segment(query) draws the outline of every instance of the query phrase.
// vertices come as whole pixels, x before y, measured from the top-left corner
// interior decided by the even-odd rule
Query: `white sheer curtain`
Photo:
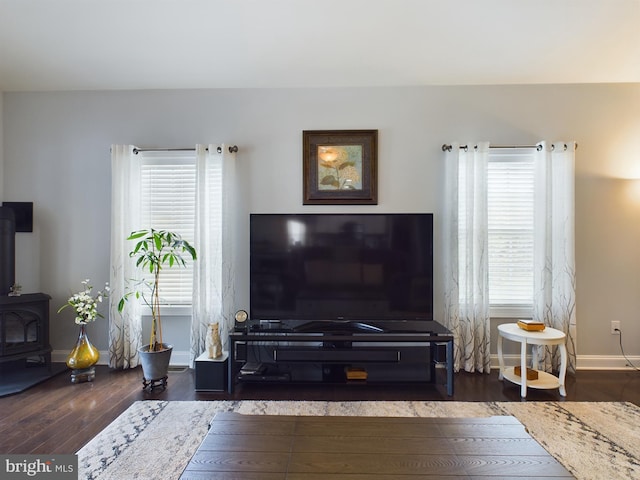
[[[224,347],[227,342],[227,334],[232,326],[232,313],[235,303],[234,276],[233,264],[235,240],[233,218],[235,195],[235,153],[230,153],[227,146],[223,145],[196,145],[196,212],[194,245],[198,252],[198,259],[194,264],[193,306],[191,329],[190,361],[193,366],[197,357],[205,350],[207,329],[210,323],[219,322]]]
[[[140,203],[139,192],[140,164],[137,156],[133,154],[133,145],[112,145],[111,150],[112,176],[110,278],[111,289],[109,315],[109,364],[111,368],[133,368],[139,364],[138,350],[142,342],[142,327],[140,307],[136,302],[127,302],[121,315],[116,307],[125,292],[125,281],[135,276],[135,264],[128,254],[130,247],[127,243],[126,237],[138,226],[138,209],[131,207]]]
[[[541,141],[542,149],[537,152],[535,182],[534,255],[534,309],[533,318],[567,334],[568,372],[575,372],[576,361],[575,260],[574,188],[575,168],[575,142],[557,142],[550,144]],[[560,356],[557,347],[537,347],[536,354],[540,367],[547,371],[559,370]]]
[[[446,155],[446,163],[444,228],[445,278],[445,326],[454,333],[454,370],[490,373],[490,325],[488,279],[487,175],[489,143],[479,143],[476,148],[460,148],[460,143],[454,143]],[[465,197],[459,198],[459,186],[464,181]]]

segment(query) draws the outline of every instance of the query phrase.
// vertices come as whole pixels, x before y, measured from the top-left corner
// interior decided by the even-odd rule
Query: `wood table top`
[[[432,478],[444,479],[509,478],[574,478],[566,469],[543,449],[526,431],[523,425],[514,417],[460,418],[371,417],[245,415],[222,411],[214,417],[207,435],[182,474],[181,480],[221,479],[268,480],[315,480],[319,479],[378,480]]]

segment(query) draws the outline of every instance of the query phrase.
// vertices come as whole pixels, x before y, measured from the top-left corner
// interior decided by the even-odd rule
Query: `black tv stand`
[[[371,324],[358,321],[338,320],[333,320],[331,321],[312,321],[303,323],[300,325],[293,328],[294,333],[337,333],[384,333],[384,329],[378,326]]]
[[[238,381],[264,382],[313,381],[349,381],[344,371],[357,366],[366,369],[370,366],[381,365],[399,373],[409,365],[417,365],[429,372],[430,383],[436,383],[436,367],[441,364],[446,368],[446,389],[449,396],[453,395],[453,335],[436,321],[423,321],[349,322],[301,322],[253,321],[245,332],[231,332],[229,336],[228,392],[232,393]],[[268,358],[258,359],[270,365],[268,371],[260,376],[241,378],[240,369],[249,359],[252,349],[264,348],[268,346]],[[286,369],[293,365],[303,369],[317,367],[330,374],[315,378],[296,378]],[[417,361],[415,352],[407,354],[409,349],[420,349]]]

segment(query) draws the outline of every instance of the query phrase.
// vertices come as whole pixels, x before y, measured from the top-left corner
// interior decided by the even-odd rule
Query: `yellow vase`
[[[81,325],[79,336],[75,346],[66,359],[66,365],[70,368],[76,370],[86,369],[91,367],[97,363],[99,359],[99,351],[90,342],[86,333],[84,325]]]

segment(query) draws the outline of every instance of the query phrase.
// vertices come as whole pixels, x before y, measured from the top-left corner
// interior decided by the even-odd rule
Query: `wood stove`
[[[51,367],[51,347],[49,341],[49,306],[50,296],[42,293],[37,293],[14,296],[8,294],[15,282],[15,236],[16,226],[14,210],[3,205],[0,209],[0,364],[22,360],[35,362]]]
[[[49,306],[50,296],[42,293],[35,293],[18,296],[0,296],[0,363],[14,361],[23,359],[45,364],[50,367],[51,361],[51,347],[49,341]]]

